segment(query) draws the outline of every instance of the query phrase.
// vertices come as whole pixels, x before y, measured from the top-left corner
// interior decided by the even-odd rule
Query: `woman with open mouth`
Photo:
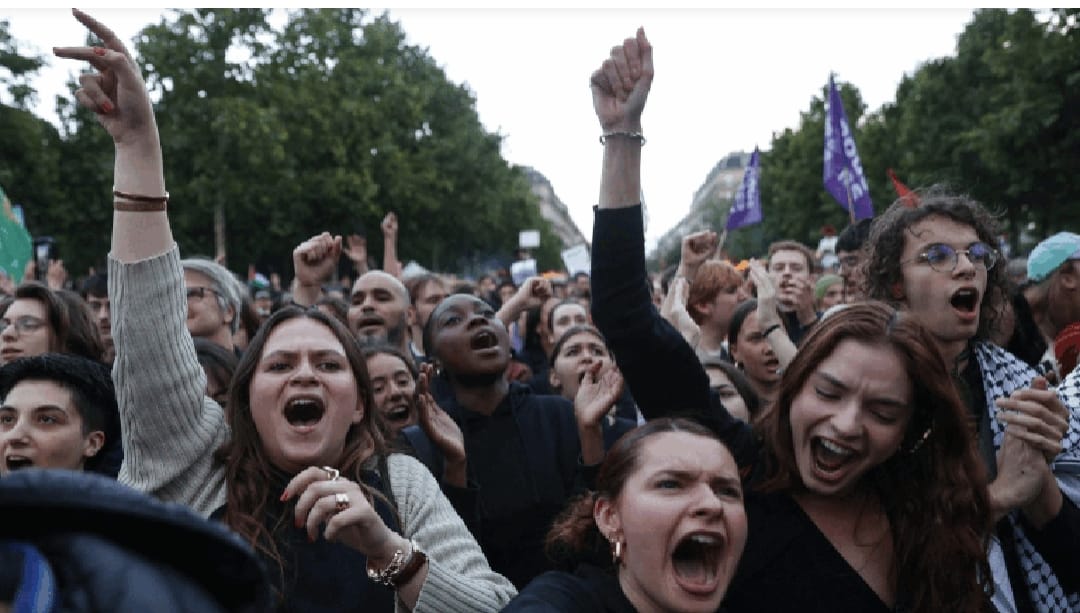
[[[739,472],[733,456],[711,430],[691,420],[661,418],[647,423],[619,439],[601,464],[595,492],[575,500],[551,530],[547,542],[549,555],[574,572],[547,572],[529,584],[504,611],[512,613],[560,613],[614,611],[705,613],[717,612],[746,542],[747,524]]]
[[[464,438],[469,484],[476,484],[480,532],[478,539],[493,568],[520,587],[552,567],[543,550],[543,541],[553,521],[573,495],[592,478],[590,474],[602,458],[603,449],[594,449],[583,456],[582,439],[595,440],[599,430],[578,421],[572,402],[558,396],[533,394],[528,386],[507,380],[507,369],[511,355],[508,331],[491,306],[475,296],[458,294],[447,297],[433,311],[424,330],[424,346],[452,392],[452,396],[441,400],[443,410],[458,423]]]
[[[361,349],[344,325],[316,309],[285,308],[271,315],[243,355],[228,392],[227,410],[205,395],[205,377],[185,326],[186,300],[178,249],[170,231],[159,134],[146,87],[129,52],[110,29],[76,9],[73,15],[103,41],[102,46],[54,48],[57,56],[88,61],[98,72],[82,75],[76,98],[96,116],[115,142],[115,214],[109,268],[116,359],[113,372],[122,419],[125,456],[118,480],[164,500],[188,505],[203,515],[219,518],[254,547],[262,560],[281,610],[390,611],[496,611],[516,593],[508,581],[490,570],[481,550],[424,466],[406,455],[387,454]]]
[[[985,474],[979,463],[968,418],[932,336],[914,320],[881,303],[854,305],[814,326],[783,373],[773,406],[765,411],[757,431],[725,412],[691,346],[651,308],[645,266],[641,196],[642,113],[653,78],[652,49],[642,31],[612,49],[611,57],[592,75],[593,106],[602,127],[604,155],[599,205],[594,224],[592,263],[593,318],[609,343],[633,395],[647,419],[688,411],[720,435],[748,475],[744,502],[749,523],[745,550],[724,599],[725,611],[982,611],[990,607],[987,591],[991,574],[986,554],[992,523]]]

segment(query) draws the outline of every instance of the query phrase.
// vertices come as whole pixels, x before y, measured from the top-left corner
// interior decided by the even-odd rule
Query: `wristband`
[[[620,137],[638,141],[639,145],[643,146],[646,144],[646,140],[642,133],[638,132],[622,131],[614,131],[612,132],[604,133],[598,139],[603,146],[610,137]]]
[[[164,196],[147,196],[123,192],[115,189],[113,193],[114,198],[122,199],[124,201],[114,200],[114,209],[118,211],[133,212],[158,212],[165,211],[170,195],[166,192]]]

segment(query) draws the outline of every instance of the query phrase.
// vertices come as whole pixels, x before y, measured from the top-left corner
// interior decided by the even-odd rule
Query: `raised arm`
[[[635,37],[612,49],[610,58],[591,77],[594,110],[602,128],[604,152],[599,205],[593,228],[592,285],[592,315],[597,327],[604,333],[632,395],[646,419],[676,414],[693,416],[715,430],[728,443],[740,464],[750,463],[757,452],[747,426],[723,411],[718,398],[711,398],[708,379],[696,355],[679,332],[661,317],[653,305],[645,264],[644,233],[640,196],[641,149],[645,141],[641,135],[641,116],[653,77],[653,52],[642,28]]]
[[[122,262],[134,262],[161,254],[171,249],[174,243],[164,207],[166,196],[161,149],[154,113],[142,78],[134,61],[123,42],[107,27],[83,12],[73,8],[74,16],[102,40],[103,46],[53,48],[58,57],[85,60],[99,72],[81,75],[76,98],[84,107],[94,112],[98,120],[112,137],[115,145],[114,188],[118,193],[112,238],[112,256]],[[124,208],[141,206],[143,210],[137,211]],[[118,194],[132,195],[136,198],[124,198]]]
[[[525,281],[512,297],[502,305],[496,315],[508,329],[512,323],[518,320],[521,314],[531,308],[538,307],[553,294],[550,281],[541,277],[531,277]]]
[[[398,221],[395,213],[389,211],[380,224],[384,239],[384,247],[383,270],[396,278],[401,279],[403,272],[403,267],[397,255],[398,225]]]
[[[221,407],[204,395],[206,382],[185,324],[187,309],[181,266],[165,210],[167,202],[160,145],[155,119],[143,79],[125,46],[109,28],[79,10],[73,10],[74,16],[102,40],[104,46],[53,48],[57,56],[88,61],[98,72],[80,76],[81,88],[75,93],[79,103],[93,112],[115,142],[114,188],[115,207],[108,289],[112,308],[112,331],[116,352],[113,373],[121,415],[125,455],[119,478],[124,483],[168,501],[184,503],[207,516],[224,502],[224,476],[213,460],[213,453],[229,436]]]

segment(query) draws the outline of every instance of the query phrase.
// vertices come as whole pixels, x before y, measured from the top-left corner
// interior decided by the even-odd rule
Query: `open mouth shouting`
[[[31,467],[34,465],[32,460],[28,457],[16,454],[10,454],[5,457],[4,462],[7,471],[9,472],[25,468]]]
[[[326,410],[324,402],[317,397],[295,397],[289,400],[285,406],[284,413],[285,418],[291,426],[304,431],[311,431],[322,419]]]
[[[357,320],[357,331],[367,334],[371,334],[376,333],[385,328],[385,321],[381,317],[374,315],[366,315]]]
[[[962,321],[967,322],[972,322],[977,321],[979,313],[980,297],[978,290],[973,287],[965,287],[957,290],[953,293],[950,299],[950,304]]]
[[[684,591],[696,596],[711,596],[721,587],[724,573],[723,564],[727,547],[727,539],[719,532],[702,532],[690,533],[679,540],[671,555],[675,581]]]
[[[398,425],[402,425],[409,421],[412,413],[411,408],[411,404],[407,402],[398,404],[394,404],[386,408],[383,413],[384,419],[388,422]]]
[[[483,329],[474,334],[470,338],[470,349],[477,351],[484,351],[497,350],[499,346],[499,340],[495,333],[488,329]]]
[[[811,447],[814,473],[817,478],[826,483],[835,483],[839,481],[847,474],[845,468],[860,456],[856,451],[833,440],[822,437],[814,437],[811,441]]]

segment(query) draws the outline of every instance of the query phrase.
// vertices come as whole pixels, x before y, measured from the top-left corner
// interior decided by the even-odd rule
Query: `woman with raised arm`
[[[130,53],[111,30],[77,9],[73,14],[104,42],[100,47],[54,48],[57,56],[88,61],[98,72],[81,76],[76,98],[96,115],[115,142],[115,208],[109,278],[116,357],[113,371],[121,414],[126,455],[119,480],[165,500],[188,505],[204,515],[218,516],[256,548],[276,588],[280,610],[294,611],[386,611],[397,609],[440,611],[497,611],[515,592],[507,580],[491,571],[479,548],[424,466],[407,456],[386,454],[363,357],[346,327],[315,309],[286,308],[269,318],[240,361],[228,395],[227,410],[205,395],[205,377],[185,325],[186,301],[178,251],[170,230],[159,136],[146,88]]]
[[[599,329],[604,332],[635,398],[648,419],[690,410],[721,435],[750,474],[745,499],[749,530],[743,557],[723,603],[730,611],[979,611],[990,606],[986,591],[990,574],[986,556],[991,520],[984,473],[976,455],[968,419],[930,335],[910,318],[882,304],[855,305],[815,326],[783,375],[776,403],[761,420],[760,444],[748,426],[724,412],[690,346],[652,307],[645,278],[642,214],[640,206],[641,115],[653,75],[652,48],[641,30],[615,49],[592,78],[594,106],[604,135],[603,175],[593,240],[593,315]]]

